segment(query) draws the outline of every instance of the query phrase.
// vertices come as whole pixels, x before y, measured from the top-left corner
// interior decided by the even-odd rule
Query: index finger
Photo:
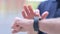
[[[28,8],[31,14],[35,14],[34,13],[33,9],[31,5],[28,5]]]

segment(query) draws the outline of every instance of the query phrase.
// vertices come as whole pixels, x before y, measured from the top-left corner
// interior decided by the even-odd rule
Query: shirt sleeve
[[[38,6],[37,9],[39,9],[40,13],[41,16],[44,11],[45,6],[45,2],[41,2]]]

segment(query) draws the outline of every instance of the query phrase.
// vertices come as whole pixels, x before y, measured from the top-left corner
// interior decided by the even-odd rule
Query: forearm
[[[51,19],[46,19],[39,21],[39,24],[40,28],[39,29],[44,32],[49,33],[53,34],[51,33],[55,34],[56,32],[56,34],[60,33],[60,18],[55,18]]]
[[[29,31],[28,34],[38,34],[38,32],[34,31]]]

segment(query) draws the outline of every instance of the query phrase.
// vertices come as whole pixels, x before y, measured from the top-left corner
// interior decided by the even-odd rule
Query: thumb
[[[47,11],[46,11],[42,14],[41,18],[42,16],[42,19],[44,19],[48,16],[49,12]]]

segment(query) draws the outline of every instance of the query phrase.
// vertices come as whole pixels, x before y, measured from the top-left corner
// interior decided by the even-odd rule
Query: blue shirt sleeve
[[[40,14],[41,16],[44,11],[45,6],[44,6],[46,2],[41,2],[43,3],[40,3],[37,9],[41,10],[40,11]]]

